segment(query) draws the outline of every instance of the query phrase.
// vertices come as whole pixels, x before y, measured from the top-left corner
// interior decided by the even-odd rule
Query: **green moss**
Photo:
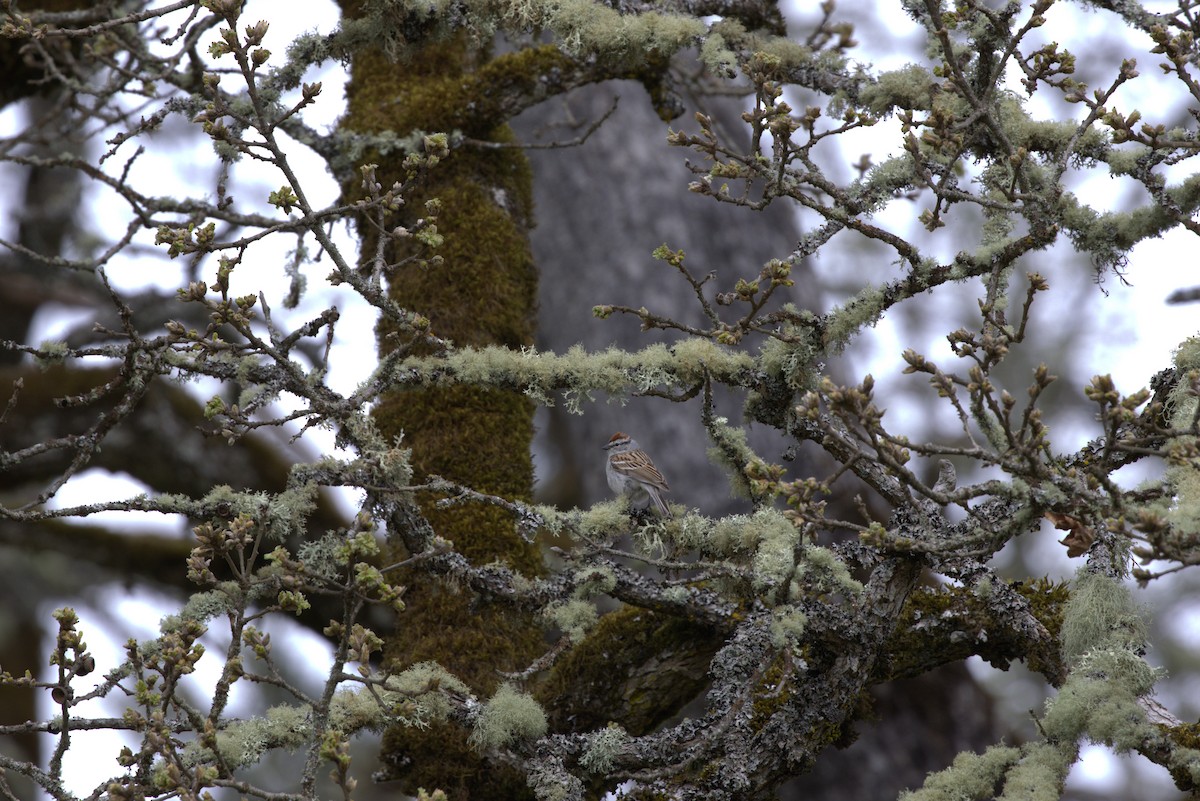
[[[1200,724],[1182,724],[1172,727],[1160,725],[1157,728],[1163,737],[1169,739],[1173,746],[1169,769],[1177,788],[1183,791],[1193,791],[1200,786]]]
[[[1061,631],[1065,606],[1070,596],[1069,584],[1053,582],[1043,577],[1031,583],[1027,583],[1017,588],[1029,603],[1034,616],[1046,629],[1053,643],[1061,642]],[[1028,669],[1050,677],[1062,675],[1065,671],[1058,651],[1051,653],[1032,652],[1026,655]]]
[[[529,164],[518,148],[462,148],[445,155],[390,225],[409,225],[437,200],[440,267],[396,269],[389,277],[389,295],[399,306],[428,317],[434,334],[459,344],[517,349],[532,344],[537,278],[527,238],[532,219],[532,185]],[[544,47],[491,60],[486,50],[460,34],[407,53],[405,64],[396,64],[382,48],[356,47],[342,128],[375,136],[391,131],[398,142],[423,133],[459,131],[474,138],[508,142],[505,81],[531,80],[559,56]],[[434,474],[487,493],[528,501],[532,493],[532,402],[511,389],[450,386],[390,392],[375,406],[373,420],[384,442],[405,438],[414,483]],[[408,585],[403,633],[386,644],[385,657],[394,669],[429,661],[443,665],[479,694],[494,693],[499,672],[523,668],[543,647],[538,619],[490,604],[414,572],[398,579]],[[487,773],[457,726],[435,722],[422,732],[391,728],[384,738],[384,759],[412,765],[401,788],[413,793],[419,785],[445,787],[458,794],[491,793],[521,797],[524,780],[514,772],[497,769]],[[436,496],[417,496],[422,513],[434,529],[477,565],[500,560],[528,576],[542,571],[539,551],[517,534],[511,514],[495,507],[471,504],[439,509]],[[406,175],[402,151],[365,153],[382,185],[389,186]],[[360,252],[373,256],[378,250],[378,230],[363,223]],[[390,351],[404,334],[391,327],[380,328],[380,351]],[[357,31],[378,41],[395,32],[394,20],[378,18],[379,26],[392,25],[392,31]],[[388,246],[385,258],[400,263],[410,252]],[[488,738],[508,725],[502,714]],[[346,2],[347,17],[357,16],[358,4]],[[362,190],[348,183],[345,194],[352,199]],[[391,39],[394,53],[406,48],[399,39]]]
[[[1024,660],[1029,668],[1042,674],[1055,684],[1060,683],[1066,672],[1059,652],[1058,641],[1064,606],[1069,596],[1068,586],[1041,579],[1034,582],[1011,585],[1012,589],[1024,596],[1034,615],[1051,636],[1047,643],[1033,649],[1029,640],[1017,635],[1006,622],[995,620],[984,598],[964,588],[948,587],[921,587],[910,594],[900,615],[901,625],[892,633],[887,647],[888,659],[881,662],[881,681],[917,675],[926,672],[930,664],[941,664],[977,655],[1003,670],[1014,660]],[[986,632],[987,637],[934,640],[921,630],[921,621],[945,619],[949,617],[956,619],[959,630]]]
[[[750,694],[753,699],[751,717],[749,725],[751,731],[757,734],[769,723],[774,714],[787,705],[794,695],[794,682],[788,680],[790,660],[786,659],[782,651],[761,674],[756,686]]]
[[[603,616],[586,638],[558,660],[535,694],[550,714],[553,729],[583,731],[600,728],[614,721],[635,737],[648,733],[700,693],[707,682],[707,667],[722,640],[709,627],[629,606]]]

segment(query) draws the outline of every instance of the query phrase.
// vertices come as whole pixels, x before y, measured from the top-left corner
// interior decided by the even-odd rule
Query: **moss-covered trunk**
[[[438,231],[445,239],[438,251],[445,261],[437,268],[403,267],[390,276],[390,293],[396,302],[431,319],[433,333],[460,346],[494,344],[518,347],[532,344],[537,280],[527,237],[532,221],[530,168],[520,150],[470,147],[456,150],[432,171],[420,195],[408,201],[415,217],[429,198],[439,198]],[[520,394],[463,387],[393,393],[377,406],[376,421],[386,438],[401,436],[411,452],[417,480],[432,474],[507,498],[530,499],[532,488],[532,403]],[[405,577],[407,607],[385,652],[395,666],[435,659],[486,696],[495,689],[500,671],[522,668],[541,649],[541,631],[529,617],[470,594],[414,576]],[[436,132],[462,128],[472,139],[501,140],[510,136],[503,120],[463,115],[463,77],[488,56],[461,38],[430,45],[397,63],[377,49],[362,48],[353,55],[345,128],[361,132]],[[442,788],[456,798],[509,798],[526,796],[522,777],[491,771],[474,756],[461,731],[449,725],[422,731],[394,730],[386,738],[382,757],[404,781],[403,790]],[[511,516],[495,507],[475,504],[437,510],[426,497],[421,508],[436,530],[476,564],[501,559],[527,575],[540,572],[539,552],[516,535]],[[385,187],[402,175],[400,153],[378,156],[378,177]],[[363,254],[375,254],[377,233],[365,224],[361,227]],[[346,1],[343,11],[353,17],[359,4]],[[380,349],[388,349],[387,331],[381,331]]]

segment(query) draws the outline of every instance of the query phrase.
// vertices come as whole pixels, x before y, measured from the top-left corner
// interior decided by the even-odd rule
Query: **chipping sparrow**
[[[618,494],[629,494],[642,509],[651,502],[661,516],[670,519],[672,515],[661,493],[669,491],[669,486],[650,458],[629,435],[617,431],[603,448],[609,451],[606,461],[606,478],[611,489]]]

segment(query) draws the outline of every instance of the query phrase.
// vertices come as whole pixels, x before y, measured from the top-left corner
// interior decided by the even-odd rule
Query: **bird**
[[[602,448],[608,451],[606,462],[606,476],[609,487],[617,494],[628,494],[639,508],[644,508],[651,502],[659,515],[671,520],[672,514],[661,494],[669,491],[668,484],[649,456],[632,437],[622,432],[616,432]]]

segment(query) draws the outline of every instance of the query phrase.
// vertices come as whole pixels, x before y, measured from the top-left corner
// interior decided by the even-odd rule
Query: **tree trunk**
[[[409,204],[410,222],[425,214],[424,201],[436,198],[441,204],[436,227],[445,240],[437,252],[444,260],[439,268],[400,267],[389,275],[389,294],[399,305],[430,318],[434,334],[458,345],[523,347],[533,343],[536,278],[527,234],[532,221],[530,169],[520,150],[468,147],[456,150],[430,172],[427,183]],[[457,387],[398,392],[385,397],[375,410],[375,421],[386,439],[404,438],[418,482],[433,475],[511,499],[532,498],[533,402],[516,392]],[[542,631],[529,616],[415,574],[405,577],[407,607],[385,653],[395,668],[432,660],[449,669],[486,697],[496,689],[500,672],[522,668],[542,649]],[[461,37],[427,45],[399,64],[377,49],[361,49],[353,55],[345,127],[356,132],[446,132],[459,128],[461,76],[486,60],[488,54]],[[522,798],[529,795],[522,776],[484,765],[468,744],[460,727],[445,725],[421,731],[394,729],[385,739],[382,758],[410,794],[419,787],[442,788],[454,798]],[[517,535],[511,515],[493,506],[469,505],[436,510],[433,497],[425,497],[420,508],[433,527],[477,565],[500,559],[527,576],[540,573],[540,553]],[[469,137],[500,142],[510,138],[504,120],[471,116]],[[402,177],[404,152],[368,156],[379,165],[378,178],[385,187]],[[378,232],[367,223],[360,226],[364,262],[376,254]],[[380,327],[381,356],[394,346],[390,328]],[[343,11],[353,17],[359,4],[346,2]],[[389,251],[387,261],[396,262],[406,254]]]

